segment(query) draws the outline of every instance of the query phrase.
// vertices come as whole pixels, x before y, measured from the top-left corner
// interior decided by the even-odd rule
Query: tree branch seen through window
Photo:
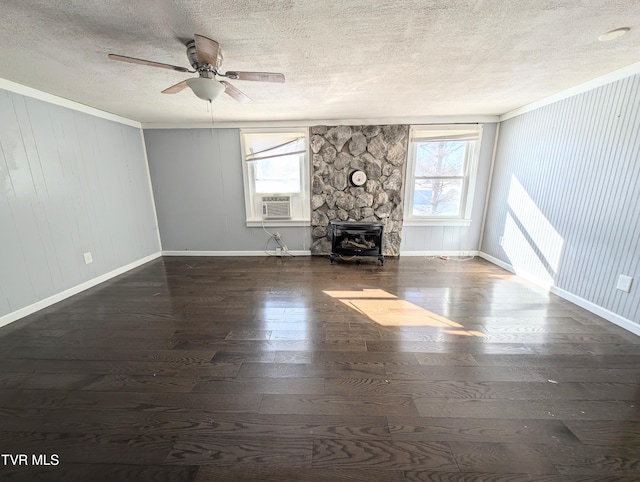
[[[415,187],[414,193],[413,214],[419,216],[459,215],[464,178],[467,141],[429,141],[416,143],[416,152]]]

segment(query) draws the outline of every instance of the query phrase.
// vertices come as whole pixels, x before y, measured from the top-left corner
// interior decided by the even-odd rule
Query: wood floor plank
[[[609,447],[589,445],[576,445],[572,446],[558,446],[555,451],[545,447],[541,448],[546,452],[547,457],[554,463],[559,473],[569,475],[581,475],[585,476],[598,475],[609,475],[634,476],[640,479],[640,453],[636,446],[628,447]]]
[[[64,409],[5,409],[0,412],[0,426],[4,432],[31,432],[118,435],[126,434],[138,436],[142,433],[149,435],[174,435],[163,433],[154,433],[146,429],[151,414],[141,411],[129,411],[117,413],[106,410],[102,411],[78,410],[71,411]]]
[[[10,359],[1,361],[4,373],[66,374],[71,375],[103,375],[166,376],[203,377],[219,377],[224,378],[235,377],[240,370],[242,363],[215,363],[210,361],[196,360],[183,360],[179,362],[111,360],[98,360],[94,361],[80,360],[43,360],[21,359]]]
[[[275,363],[271,364],[257,363],[243,363],[241,368],[237,376],[238,379],[247,378],[336,378],[355,377],[360,376],[374,378],[387,378],[387,372],[383,363],[356,363],[358,362],[340,364],[323,362],[316,362],[314,363]]]
[[[198,361],[210,361],[216,354],[215,350],[188,350],[190,351],[147,349],[147,344],[140,344],[138,349],[102,348],[60,348],[14,347],[4,352],[3,359],[27,359],[50,360],[84,360],[131,361],[153,361],[182,362],[186,363]]]
[[[536,382],[490,381],[479,382],[469,381],[428,381],[406,380],[350,379],[327,379],[326,384],[326,394],[335,394],[409,394],[419,399],[425,398],[432,399],[442,398],[453,399],[491,399],[552,401],[557,400],[611,400],[618,401],[627,400],[631,401],[636,400],[640,389],[640,385],[623,383],[602,383]]]
[[[576,343],[542,343],[538,344],[516,343],[484,343],[479,340],[475,343],[454,341],[407,341],[397,342],[383,341],[379,342],[373,341],[367,341],[367,349],[372,352],[395,352],[399,342],[405,350],[417,353],[468,353],[476,357],[476,354],[507,355],[549,355],[586,354],[588,348]]]
[[[526,400],[515,401],[495,399],[472,399],[466,400],[444,399],[429,399],[425,398],[415,400],[415,405],[421,417],[471,418],[506,419],[522,419],[597,420],[640,421],[640,413],[636,407],[636,403],[612,400],[606,401],[578,400],[557,400],[553,401],[541,400],[530,401]]]
[[[588,480],[590,482],[637,482],[637,478],[621,476],[592,475],[587,479],[583,476],[579,476],[544,474],[537,474],[533,476],[529,474],[501,473],[474,472],[462,473],[423,470],[421,471],[405,471],[404,473],[406,482],[517,482],[584,482]]]
[[[418,365],[418,360],[415,353],[402,350],[384,352],[366,352],[362,353],[340,352],[330,352],[326,351],[314,352],[313,359],[314,362],[321,362],[341,364],[350,363],[383,363],[386,365]]]
[[[570,421],[566,424],[584,445],[597,445],[609,447],[614,447],[619,446],[631,448],[635,446],[640,454],[640,421],[588,420],[590,421]]]
[[[386,417],[378,416],[312,415],[225,413],[216,413],[196,411],[178,413],[149,413],[145,419],[144,432],[160,435],[172,435],[178,438],[196,436],[200,437],[273,438],[283,438],[326,437],[356,439],[384,439],[390,437]]]
[[[461,472],[518,473],[533,475],[542,474],[554,474],[559,472],[540,447],[533,445],[520,444],[465,442],[450,442],[449,445]]]
[[[448,367],[457,366],[478,366],[478,364],[471,354],[461,353],[457,354],[439,353],[432,354],[426,353],[428,354],[418,354],[416,356],[420,365],[435,366],[450,366]]]
[[[198,383],[198,379],[194,377],[154,375],[150,376],[128,375],[103,375],[82,387],[81,390],[98,391],[118,391],[172,393],[175,392],[191,392],[194,386]]]
[[[248,469],[240,469],[212,466],[202,466],[198,472],[196,482],[320,482],[405,482],[403,472],[398,470],[362,469],[321,469],[299,468],[265,468],[259,467]]]
[[[198,466],[175,466],[131,464],[120,464],[116,463],[104,464],[72,463],[66,462],[53,466],[36,466],[3,468],[2,475],[8,480],[15,482],[48,482],[55,481],[132,482],[148,481],[169,482],[192,482],[195,478],[198,470]]]
[[[539,374],[545,379],[560,382],[608,383],[627,383],[631,381],[640,382],[640,369],[608,368],[566,368],[562,367],[558,368],[553,367],[549,368],[537,368]]]
[[[488,367],[449,365],[422,365],[418,366],[384,366],[389,379],[400,380],[441,381],[474,381],[478,382],[501,381],[520,381],[543,382],[548,380],[535,368],[517,366],[513,367]]]
[[[317,395],[307,396],[283,395],[264,395],[258,413],[267,414],[304,414],[311,415],[316,414],[329,415],[333,414],[350,415],[384,416],[388,415],[413,416],[419,415],[411,397],[391,395],[377,396],[321,396]]]
[[[13,373],[0,373],[0,389],[29,389],[36,390],[59,389],[67,389],[71,390],[84,388],[102,377],[98,375],[66,374],[48,373],[44,374],[22,373]]]
[[[523,444],[529,443],[554,445],[561,443],[567,445],[581,442],[564,423],[558,420],[543,420],[493,419],[489,421],[485,419],[452,418],[395,417],[389,416],[388,420],[391,439],[398,440],[444,441],[508,443]]]
[[[178,412],[192,410],[206,410],[229,412],[256,412],[262,399],[262,394],[212,394],[133,392],[116,392],[51,390],[44,392],[36,390],[0,390],[0,407],[45,409],[139,411],[159,411]]]
[[[219,352],[229,351],[238,352],[269,351],[329,351],[362,352],[367,351],[366,341],[362,340],[334,341],[284,340],[210,340],[204,339],[198,336],[194,336],[193,339],[181,339],[173,338],[172,341],[174,349],[183,350],[196,350],[209,349]]]
[[[385,470],[403,470],[431,468],[432,469],[457,471],[458,468],[448,445],[444,443],[432,442],[349,440],[344,439],[315,439],[313,445],[313,459],[312,466],[316,468],[377,468]]]
[[[254,438],[250,439],[239,439],[228,437],[215,439],[207,437],[202,439],[194,438],[175,442],[165,461],[169,464],[190,465],[240,466],[261,467],[277,467],[281,466],[294,467],[311,467],[312,439],[278,439],[274,437],[267,439]]]
[[[221,380],[202,380],[196,383],[192,391],[194,393],[205,393],[228,394],[232,393],[245,394],[321,394],[325,393],[325,380],[322,378],[299,378],[294,379],[266,378],[249,378],[247,379]]]
[[[275,356],[273,360],[274,363],[281,363],[285,364],[298,363],[308,364],[312,362],[313,358],[313,352],[309,351],[276,351]],[[248,362],[249,360],[245,360]]]
[[[618,368],[616,369],[637,368],[640,364],[640,353],[633,355],[604,355],[576,354],[567,353],[569,354],[551,355],[543,355],[539,354],[521,355],[481,354],[475,354],[474,358],[480,366],[519,366],[565,368]]]

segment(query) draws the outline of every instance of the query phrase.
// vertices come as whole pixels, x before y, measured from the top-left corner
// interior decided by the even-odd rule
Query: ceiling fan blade
[[[232,97],[236,100],[241,103],[247,103],[252,101],[248,96],[231,84],[222,80],[219,82],[225,85],[225,93]]]
[[[224,74],[228,78],[236,80],[259,81],[266,82],[283,83],[285,82],[285,78],[284,74],[280,73],[262,72],[251,72],[233,71],[229,71]]]
[[[154,67],[158,67],[167,69],[186,73],[191,72],[189,69],[183,67],[162,63],[141,59],[135,58],[114,54],[108,54],[108,58],[112,60],[116,60],[126,62],[137,64],[146,65]]]
[[[162,91],[163,94],[174,94],[180,92],[186,88],[187,86],[186,80],[178,83]]]
[[[194,36],[197,58],[200,63],[209,63],[214,69],[217,68],[218,61],[219,43],[206,37],[196,34]]]

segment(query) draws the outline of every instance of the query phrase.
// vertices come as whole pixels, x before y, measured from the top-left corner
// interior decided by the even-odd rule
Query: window
[[[470,225],[471,211],[482,127],[478,125],[436,125],[432,126],[412,126],[407,174],[405,216],[405,225]]]
[[[243,129],[241,133],[243,158],[243,175],[245,187],[245,197],[246,219],[248,226],[276,225],[308,225],[310,217],[308,152],[307,154],[308,134],[306,129],[268,130]],[[275,199],[282,204],[284,198],[290,198],[290,215],[281,216],[278,220],[265,218],[263,211],[263,201]]]

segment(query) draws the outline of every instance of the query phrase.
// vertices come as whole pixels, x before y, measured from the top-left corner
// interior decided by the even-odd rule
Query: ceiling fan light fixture
[[[200,77],[196,78],[191,78],[186,80],[187,85],[194,93],[198,97],[204,100],[211,102],[217,98],[221,94],[225,91],[225,86],[216,80]]]

